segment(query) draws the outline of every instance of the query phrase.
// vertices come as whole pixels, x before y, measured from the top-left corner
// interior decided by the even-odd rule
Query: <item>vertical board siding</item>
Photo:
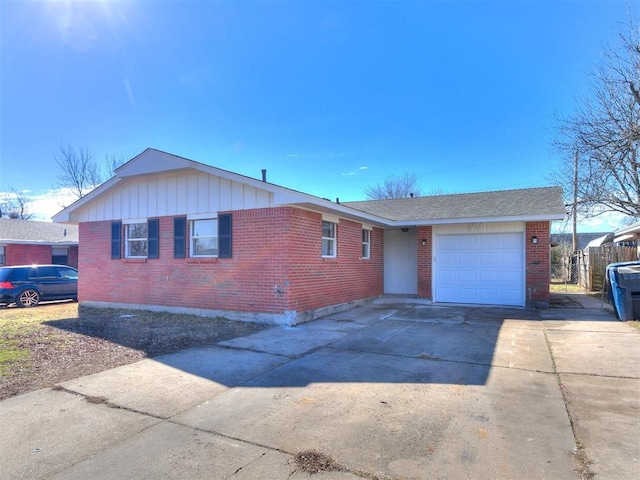
[[[273,197],[271,193],[248,185],[200,172],[182,172],[169,175],[158,175],[146,178],[129,179],[119,188],[115,189],[103,198],[99,198],[89,206],[79,210],[79,222],[99,221],[166,216],[261,208],[267,208],[273,205]]]
[[[519,233],[525,231],[525,222],[507,222],[485,223],[470,223],[447,225],[439,225],[433,226],[433,234],[436,235],[474,234],[491,233]]]

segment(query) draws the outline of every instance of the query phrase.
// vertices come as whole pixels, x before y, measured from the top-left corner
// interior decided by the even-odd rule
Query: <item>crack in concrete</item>
[[[109,408],[124,410],[157,419],[162,420],[169,420],[170,417],[165,417],[146,412],[116,404],[110,401],[105,397],[89,395],[69,389],[60,385],[55,385],[51,390],[63,392],[84,398],[88,403],[95,404],[101,404]]]
[[[596,473],[591,470],[591,466],[593,462],[588,456],[584,445],[577,431],[577,420],[571,411],[570,406],[565,387],[562,381],[560,372],[558,372],[552,347],[546,329],[542,329],[547,346],[552,364],[553,372],[556,378],[570,425],[574,439],[575,445],[574,450],[570,453],[577,464],[576,473],[580,474],[581,480],[589,480],[594,478]]]

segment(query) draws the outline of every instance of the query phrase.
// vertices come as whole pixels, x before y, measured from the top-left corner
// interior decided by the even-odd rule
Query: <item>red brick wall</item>
[[[4,261],[6,266],[16,265],[49,264],[52,262],[52,245],[10,244],[5,247],[6,260]],[[68,265],[78,268],[78,246],[70,246],[69,250]]]
[[[336,233],[337,241],[336,258],[323,258],[321,254],[322,216],[314,212],[292,209],[290,241],[288,247],[291,254],[290,275],[290,310],[307,311],[326,306],[377,296],[383,294],[383,231],[375,227],[370,235],[370,259],[362,259],[362,224],[342,219],[337,224]]]
[[[372,233],[372,260],[361,260],[361,224],[342,220],[338,226],[338,259],[321,259],[321,215],[290,207],[233,211],[233,259],[173,259],[173,217],[160,218],[160,259],[128,259],[110,260],[110,222],[80,223],[79,267],[81,274],[78,300],[174,306],[247,312],[282,313],[293,310],[299,312],[382,294],[382,231],[376,228]]]
[[[418,296],[423,298],[432,299],[432,264],[433,266],[432,253],[433,243],[432,230],[432,226],[418,226],[417,231],[418,271]],[[424,247],[421,243],[424,238],[427,244]]]
[[[48,245],[18,244],[10,244],[5,247],[6,262],[6,266],[17,265],[46,264],[50,264],[52,260],[52,247]]]
[[[528,306],[534,306],[540,304],[548,304],[550,295],[549,293],[550,273],[550,222],[541,221],[539,222],[527,222],[526,227],[525,241],[526,247],[526,298]],[[537,243],[533,244],[532,239],[535,235],[537,238]]]
[[[68,261],[68,265],[77,268],[78,266],[78,246],[70,246],[69,248]]]

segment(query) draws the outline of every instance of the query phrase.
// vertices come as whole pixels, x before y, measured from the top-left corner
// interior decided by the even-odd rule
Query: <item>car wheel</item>
[[[22,307],[31,307],[35,306],[39,303],[40,299],[40,294],[35,290],[31,289],[27,289],[20,293],[16,301],[17,306]]]

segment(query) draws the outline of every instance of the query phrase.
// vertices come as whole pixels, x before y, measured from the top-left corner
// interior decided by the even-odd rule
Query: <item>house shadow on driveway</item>
[[[451,305],[434,305],[406,299],[382,298],[372,303],[293,327],[273,326],[250,334],[157,356],[145,361],[170,368],[156,371],[146,382],[157,383],[155,388],[172,381],[182,383],[184,379],[173,378],[185,374],[213,382],[226,387],[300,387],[315,383],[376,383],[484,385],[493,367],[513,368],[541,372],[552,372],[552,366],[540,323],[540,312],[526,309]],[[113,324],[89,333],[131,347],[134,343],[133,316],[125,327]],[[81,322],[65,321],[48,322],[58,328],[84,333]],[[165,328],[152,335],[180,335],[180,329]],[[134,365],[119,367],[121,372],[135,370]],[[142,381],[137,373],[131,387]],[[130,328],[131,332],[121,332],[118,328]]]

